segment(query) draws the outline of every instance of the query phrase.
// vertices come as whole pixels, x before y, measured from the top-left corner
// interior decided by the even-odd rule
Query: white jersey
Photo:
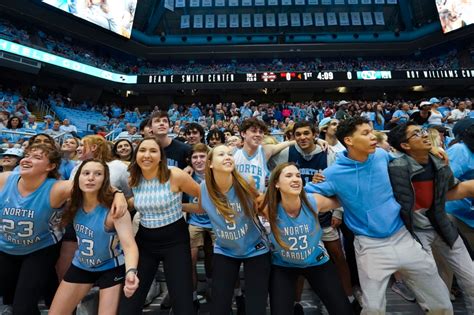
[[[253,156],[249,156],[244,149],[238,149],[234,154],[234,158],[237,171],[246,178],[252,177],[254,180],[258,191],[263,193],[266,189],[266,180],[270,173],[267,167],[267,163],[265,153],[262,146],[260,145]]]

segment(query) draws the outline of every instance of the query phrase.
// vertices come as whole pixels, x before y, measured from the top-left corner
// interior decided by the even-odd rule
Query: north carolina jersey
[[[262,146],[260,145],[253,156],[249,156],[244,149],[239,149],[235,151],[234,156],[235,163],[237,171],[242,175],[247,178],[251,177],[254,179],[256,187],[259,192],[265,192],[266,188],[266,180],[270,173],[267,166],[267,162],[264,150]]]
[[[306,159],[302,155],[298,150],[295,145],[289,146],[288,162],[294,162],[297,166],[300,172],[301,176],[303,180],[303,186],[310,182],[312,182],[313,175],[320,170],[326,169],[328,165],[328,154],[325,150],[318,153],[312,155],[310,159]],[[319,213],[319,221],[322,227],[327,227],[331,226],[332,212]]]
[[[210,219],[216,238],[214,249],[214,253],[237,258],[247,258],[267,253],[269,249],[263,240],[262,235],[252,218],[245,215],[244,210],[237,196],[233,187],[226,194],[230,206],[235,212],[234,222],[229,222],[219,213],[209,197],[205,181],[201,185],[201,205],[208,215]]]
[[[77,238],[78,246],[73,259],[72,264],[79,268],[92,272],[108,270],[124,264],[124,256],[119,241],[118,236],[115,230],[110,231],[106,230],[105,222],[109,211],[106,207],[99,205],[89,213],[80,208],[77,212],[73,222],[74,228]]]
[[[208,215],[205,213],[200,214],[198,213],[190,213],[189,216],[188,220],[188,224],[201,227],[204,228],[212,229],[212,225]],[[202,183],[203,177],[199,176],[195,173],[193,173],[192,177],[198,184]],[[200,198],[187,195],[190,204],[191,203],[197,204],[199,200],[198,199]]]
[[[270,234],[270,239],[274,247],[272,254],[272,264],[285,267],[290,267],[303,268],[320,265],[328,261],[329,257],[321,240],[322,234],[322,230],[319,223],[311,212],[317,210],[317,206],[316,201],[312,195],[307,195],[308,199],[313,210],[310,209],[302,203],[301,210],[298,216],[295,218],[290,217],[283,208],[280,203],[277,210],[277,227],[280,232],[280,237],[283,243],[287,245],[288,250],[278,244],[273,234]]]
[[[18,183],[21,175],[12,173],[8,178],[3,189],[0,193],[0,251],[14,255],[26,255],[55,244],[62,239],[63,232],[60,226],[61,217],[62,213],[60,209],[53,209],[50,204],[50,194],[52,187],[57,180],[48,178],[33,192],[26,196],[22,196],[18,190]]]
[[[328,165],[327,160],[327,154],[324,150],[311,156],[309,160],[305,159],[295,146],[296,145],[289,146],[288,162],[294,162],[298,166],[301,176],[303,180],[303,185],[308,184],[306,183],[311,182],[314,175],[316,173],[320,170],[326,169]]]

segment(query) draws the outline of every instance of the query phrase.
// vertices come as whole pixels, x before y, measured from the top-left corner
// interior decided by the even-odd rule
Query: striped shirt
[[[171,192],[170,180],[163,184],[156,178],[149,180],[142,178],[138,186],[133,188],[132,188],[134,195],[134,203],[135,209],[141,214],[140,223],[141,225],[147,228],[157,228],[165,226],[175,222],[183,217],[182,208],[182,192]]]

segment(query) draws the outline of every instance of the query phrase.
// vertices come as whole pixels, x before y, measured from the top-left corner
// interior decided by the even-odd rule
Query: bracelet
[[[113,196],[115,196],[116,193],[123,193],[123,191],[119,189],[118,189],[113,192]]]
[[[125,276],[129,275],[127,274],[131,272],[135,273],[136,276],[138,273],[138,269],[136,268],[131,268],[127,270]]]

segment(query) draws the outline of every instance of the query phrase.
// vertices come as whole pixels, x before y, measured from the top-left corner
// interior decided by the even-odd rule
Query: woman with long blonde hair
[[[352,308],[342,286],[336,269],[332,263],[321,239],[323,232],[319,223],[318,212],[325,212],[340,206],[338,200],[315,194],[307,195],[304,190],[302,178],[299,170],[294,163],[282,163],[274,169],[270,177],[269,184],[262,207],[268,218],[271,230],[270,239],[273,245],[270,289],[271,315],[285,315],[293,313],[293,303],[295,299],[295,288],[298,276],[304,276],[308,281],[315,292],[324,303],[330,314],[338,315],[353,314]]]
[[[256,200],[258,194],[253,182],[248,182],[236,171],[232,148],[224,145],[218,145],[211,150],[207,159],[205,175],[205,182],[201,182],[201,205],[208,215],[213,227],[216,239],[214,249],[211,315],[217,315],[226,314],[230,311],[234,286],[239,275],[240,265],[244,264],[246,303],[245,307],[247,315],[265,314],[268,291],[268,285],[270,266],[269,248],[258,222]]]

